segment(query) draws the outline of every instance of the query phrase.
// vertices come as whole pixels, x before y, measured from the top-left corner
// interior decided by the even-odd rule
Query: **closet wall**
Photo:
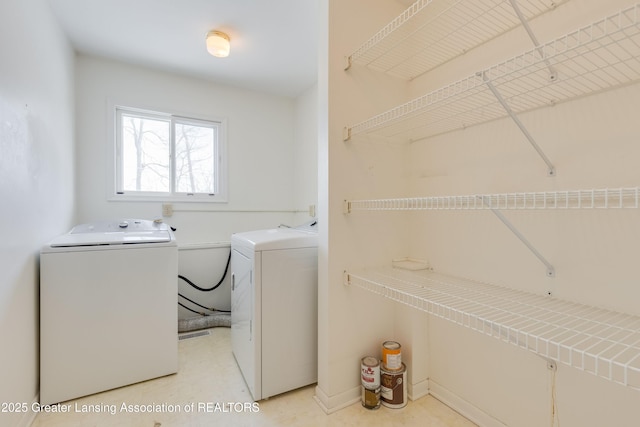
[[[326,355],[327,374],[319,379],[319,398],[325,391],[329,405],[358,386],[357,372],[346,381],[340,381],[365,353],[377,354],[382,339],[396,338],[405,347],[414,397],[421,395],[427,378],[429,391],[480,424],[518,426],[562,425],[566,426],[633,425],[640,414],[635,404],[639,391],[613,381],[621,367],[605,358],[594,375],[560,362],[550,371],[545,358],[500,339],[452,323],[450,315],[430,316],[355,287],[343,285],[343,271],[358,273],[368,266],[390,266],[392,259],[406,256],[427,261],[434,272],[472,279],[475,284],[486,282],[547,298],[552,303],[565,300],[639,316],[639,290],[634,262],[640,236],[639,209],[513,209],[499,211],[555,269],[555,277],[548,277],[547,268],[491,210],[355,211],[344,215],[341,200],[467,195],[635,187],[640,183],[640,173],[633,163],[640,153],[640,128],[635,117],[640,105],[640,87],[637,78],[640,62],[631,60],[626,78],[636,81],[557,104],[551,97],[546,106],[517,116],[555,168],[554,176],[511,118],[502,118],[424,138],[362,133],[342,142],[341,128],[361,121],[420,96],[440,89],[534,48],[521,25],[406,83],[355,63],[347,72],[339,62],[397,15],[389,4],[372,5],[356,0],[346,2],[329,1],[328,89],[328,162],[335,164],[327,174],[329,192],[327,278],[321,284],[332,319],[327,320],[328,340],[332,352]],[[530,21],[532,31],[543,44],[635,4],[629,1],[570,0],[556,3],[550,11]],[[626,40],[619,48],[638,56],[636,28],[616,35]],[[383,23],[360,23],[362,8],[371,8],[388,14]],[[340,313],[349,313],[356,320],[340,325]],[[527,95],[544,97],[553,92],[539,90]],[[489,117],[494,107],[484,107],[477,112]],[[337,340],[348,336],[353,340],[338,348]],[[612,62],[614,57],[600,56],[602,63]],[[635,348],[633,337],[622,342]],[[360,322],[369,313],[376,320]],[[637,323],[626,334],[638,333]],[[332,353],[340,347],[342,358]]]
[[[319,114],[318,171],[319,263],[319,376],[316,394],[321,405],[330,412],[358,400],[360,395],[359,367],[362,356],[379,354],[382,340],[394,337],[394,305],[364,292],[353,292],[343,286],[343,272],[351,265],[379,264],[406,254],[408,230],[404,222],[393,223],[382,217],[371,216],[357,220],[343,215],[343,200],[364,194],[393,194],[399,189],[407,190],[406,149],[403,144],[395,145],[373,140],[360,144],[346,144],[342,142],[342,132],[346,123],[392,106],[409,96],[407,82],[355,68],[353,73],[344,73],[345,54],[403,9],[400,4],[386,0],[358,1],[339,1],[319,0],[320,19],[318,95]]]
[[[38,401],[39,379],[39,252],[43,245],[55,236],[67,231],[74,221],[74,185],[76,181],[74,165],[74,53],[45,0],[0,1],[0,54],[2,61],[0,68],[0,196],[3,208],[0,217],[3,228],[3,238],[0,244],[0,335],[3,341],[0,356],[0,400],[5,406],[0,413],[0,427],[28,426],[36,415],[32,412],[6,411],[11,403],[24,403],[29,406]]]

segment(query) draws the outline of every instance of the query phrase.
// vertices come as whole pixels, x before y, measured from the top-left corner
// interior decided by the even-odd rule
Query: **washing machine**
[[[42,248],[40,259],[40,403],[44,405],[56,403],[174,373],[178,371],[177,300],[177,272],[178,256],[176,240],[170,227],[160,222],[134,219],[79,224],[68,233],[54,239]]]
[[[231,279],[232,283],[231,324],[232,351],[253,399],[256,401],[317,382],[317,222],[313,221],[297,228],[279,228],[238,233],[232,235]]]

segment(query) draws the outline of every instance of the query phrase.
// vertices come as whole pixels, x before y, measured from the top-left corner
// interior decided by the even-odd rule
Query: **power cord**
[[[203,292],[209,292],[214,290],[218,288],[223,282],[227,275],[230,263],[231,257],[231,249],[226,263],[225,269],[221,278],[215,285],[210,288],[204,288],[200,287],[194,283],[184,276],[178,274],[178,278],[184,281],[196,289]],[[217,312],[230,313],[230,310],[221,310],[204,306],[183,295],[178,292],[178,296],[185,299],[190,302],[200,307],[213,312]],[[210,314],[200,312],[188,307],[180,302],[177,304],[191,312],[204,316],[210,316]]]
[[[229,313],[232,311],[228,310],[225,310],[217,309],[213,307],[210,308],[200,304],[185,296],[179,293],[178,292],[179,297],[181,297],[194,304],[204,309],[214,312],[222,312]],[[189,309],[183,305],[182,304],[183,307]],[[197,311],[189,310],[195,312]],[[197,314],[201,314],[203,313],[199,313]]]
[[[231,250],[230,250],[228,258],[224,272],[222,277],[218,282],[217,284],[210,288],[203,288],[198,286],[187,278],[181,275],[178,275],[178,278],[183,280],[196,289],[200,291],[207,292],[212,291],[218,288],[222,283],[226,277],[230,263],[231,255]]]

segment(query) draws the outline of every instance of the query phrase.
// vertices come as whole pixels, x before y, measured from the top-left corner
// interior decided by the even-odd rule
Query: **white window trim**
[[[180,203],[185,202],[208,203],[227,203],[228,191],[227,167],[228,163],[227,154],[227,118],[172,112],[168,113],[166,109],[130,107],[131,104],[108,102],[108,143],[109,151],[107,155],[107,201],[142,202],[171,202]],[[219,123],[219,131],[217,148],[218,164],[219,169],[216,194],[211,195],[203,194],[140,192],[122,194],[118,192],[118,186],[117,156],[121,155],[116,137],[119,130],[118,115],[118,109],[134,112],[139,112],[146,115],[154,115],[159,118],[177,118],[185,121],[200,122],[198,121]],[[171,162],[175,161],[172,156]]]

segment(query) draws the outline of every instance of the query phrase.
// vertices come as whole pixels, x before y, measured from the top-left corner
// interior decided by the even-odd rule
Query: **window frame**
[[[226,119],[217,117],[204,117],[191,114],[182,114],[162,112],[155,109],[151,109],[132,107],[120,104],[112,104],[109,109],[112,122],[111,129],[113,133],[110,138],[112,149],[110,156],[108,201],[146,201],[227,203],[227,164]],[[123,140],[122,113],[151,119],[168,121],[170,128],[170,157],[169,162],[170,192],[128,191],[122,191],[122,148]],[[215,194],[176,192],[175,187],[176,162],[175,153],[175,123],[201,125],[215,128],[217,132],[217,141],[214,147],[214,154],[216,161],[214,169]]]

